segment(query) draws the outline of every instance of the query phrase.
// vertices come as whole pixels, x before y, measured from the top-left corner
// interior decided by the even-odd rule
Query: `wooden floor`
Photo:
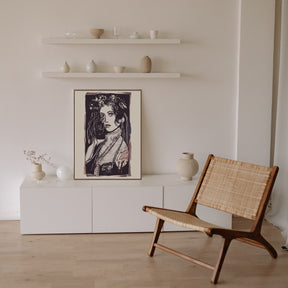
[[[149,246],[152,234],[148,233],[122,234],[88,234],[66,235],[20,235],[19,230],[19,221],[0,221],[0,288],[7,288],[37,288],[70,288],[111,287],[115,288],[154,287],[160,288],[173,287],[177,288],[194,287],[223,287],[284,288],[288,288],[288,252],[282,251],[283,240],[279,230],[267,222],[263,228],[263,233],[278,252],[278,258],[273,260],[266,251],[237,241],[232,242],[222,269],[219,282],[216,286],[210,283],[211,271],[188,262],[157,249],[154,258],[147,257],[147,250]],[[208,238],[205,234],[197,232],[170,232],[161,234],[159,242],[204,260],[214,266],[220,241],[219,237]],[[235,225],[246,225],[242,222]]]

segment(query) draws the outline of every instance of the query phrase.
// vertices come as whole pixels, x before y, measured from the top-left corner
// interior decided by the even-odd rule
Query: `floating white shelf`
[[[86,72],[80,73],[76,73],[68,72],[70,73],[54,72],[42,72],[42,77],[49,78],[180,78],[180,73],[84,73]]]
[[[43,38],[41,43],[48,44],[111,44],[115,45],[120,44],[151,44],[180,44],[180,40],[178,39],[99,39],[71,38]]]

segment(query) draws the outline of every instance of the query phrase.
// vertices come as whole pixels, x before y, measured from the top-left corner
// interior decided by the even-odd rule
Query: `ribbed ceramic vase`
[[[196,159],[194,159],[194,154],[185,152],[182,154],[180,159],[178,159],[177,164],[177,172],[181,179],[182,180],[187,181],[191,181],[194,175],[196,175],[198,171],[199,167],[198,163]]]
[[[36,164],[33,164],[33,169],[30,175],[33,180],[38,181],[42,180],[45,176],[45,172],[42,169],[42,165],[38,163],[34,163]]]

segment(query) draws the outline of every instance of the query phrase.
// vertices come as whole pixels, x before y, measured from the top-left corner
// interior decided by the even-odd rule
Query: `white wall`
[[[274,37],[274,18],[275,2],[270,0],[242,0],[240,4],[240,17],[239,54],[239,73],[237,89],[238,95],[237,140],[236,151],[238,160],[269,166],[270,164],[271,122],[272,114],[272,92]]]
[[[279,78],[276,84],[278,89],[277,94],[278,101],[277,105],[276,130],[274,165],[278,165],[280,169],[279,170],[278,178],[275,184],[274,192],[272,195],[272,211],[269,216],[269,220],[276,225],[282,228],[286,233],[285,237],[287,241],[286,244],[288,244],[288,211],[287,207],[288,203],[288,195],[287,191],[288,183],[288,153],[287,149],[288,141],[288,131],[287,127],[288,119],[287,111],[288,103],[288,33],[288,0],[283,0],[282,5],[281,30],[280,45]]]
[[[236,156],[236,105],[239,94],[237,90],[239,71],[238,59],[239,47],[239,8],[242,1],[220,0],[177,0],[107,0],[99,1],[85,0],[81,1],[61,0],[40,1],[36,0],[11,0],[2,2],[0,12],[0,30],[1,34],[0,63],[1,94],[0,101],[1,160],[0,169],[1,176],[0,189],[0,219],[13,219],[19,217],[19,185],[31,168],[23,155],[23,149],[33,149],[50,154],[56,164],[64,164],[73,165],[73,105],[72,90],[76,88],[101,89],[143,89],[142,114],[142,135],[143,173],[175,173],[175,164],[181,152],[186,151],[194,152],[201,169],[208,153],[213,153],[219,156],[232,157]],[[50,46],[41,44],[41,37],[61,36],[67,31],[75,31],[81,36],[87,35],[90,27],[102,27],[107,31],[111,31],[114,24],[120,25],[123,38],[133,31],[143,33],[151,29],[158,29],[163,37],[178,38],[182,40],[182,45],[160,46]],[[140,60],[145,54],[152,58],[154,72],[181,72],[183,77],[171,80],[159,79],[128,79],[93,79],[80,80],[46,79],[39,77],[42,70],[56,70],[66,59],[73,68],[83,69],[86,63],[93,58],[103,70],[110,71],[112,64],[126,65],[132,71],[138,69]],[[270,7],[268,4],[273,0],[266,0],[263,8],[266,13]],[[262,1],[258,0],[257,5],[261,6]]]

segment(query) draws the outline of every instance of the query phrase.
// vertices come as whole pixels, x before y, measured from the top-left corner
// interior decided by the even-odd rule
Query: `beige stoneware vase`
[[[38,181],[42,180],[45,176],[45,172],[42,169],[42,165],[38,163],[34,163],[36,164],[33,164],[33,169],[30,175],[33,180]]]
[[[152,62],[149,56],[144,56],[141,61],[141,67],[140,69],[142,73],[150,73],[152,69]]]
[[[177,172],[181,179],[182,180],[187,181],[191,181],[194,175],[196,175],[199,169],[199,167],[198,163],[196,159],[194,159],[194,154],[185,152],[186,153],[182,153],[181,157],[177,162]]]

